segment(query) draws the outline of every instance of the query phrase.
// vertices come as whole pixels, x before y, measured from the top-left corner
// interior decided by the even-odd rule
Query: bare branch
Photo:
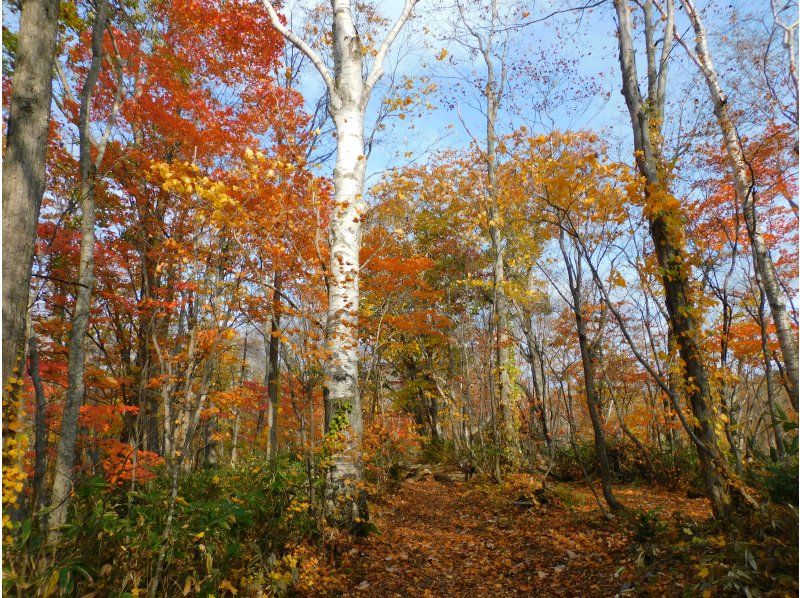
[[[280,18],[270,0],[262,0],[267,11],[272,25],[284,38],[305,54],[315,67],[322,77],[325,83],[332,101],[336,98],[338,99],[333,77],[321,58],[309,45],[291,30],[281,23]]]
[[[412,11],[418,0],[405,0],[405,4],[402,12],[382,43],[378,50],[370,72],[366,80],[363,95],[363,104],[366,105],[372,90],[374,86],[383,74],[383,64],[387,53],[400,31],[411,16]]]

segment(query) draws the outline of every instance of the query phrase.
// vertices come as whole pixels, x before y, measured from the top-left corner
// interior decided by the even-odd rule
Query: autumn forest
[[[798,593],[798,12],[797,0],[394,0],[383,2],[274,0],[6,0],[3,5],[2,340],[2,596],[26,597],[239,596],[792,596]]]

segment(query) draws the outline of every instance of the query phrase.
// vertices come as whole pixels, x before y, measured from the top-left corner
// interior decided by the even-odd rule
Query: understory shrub
[[[691,480],[699,473],[699,466],[695,448],[689,445],[680,445],[670,451],[646,446],[647,458],[636,445],[626,440],[611,439],[607,442],[606,451],[615,480],[622,483],[653,482],[673,487],[691,485]],[[599,470],[596,450],[592,441],[579,441],[574,448],[568,445],[557,448],[555,452],[555,462],[552,474],[554,478],[563,481],[574,481],[583,480],[584,475],[583,468],[593,478],[599,477]]]
[[[167,540],[164,571],[158,595],[180,596],[190,592],[199,596],[219,595],[221,589],[232,588],[245,596],[254,593],[256,588],[269,588],[277,594],[303,582],[304,565],[297,551],[302,551],[303,540],[315,534],[316,522],[308,497],[304,463],[284,456],[274,467],[255,460],[232,466],[204,469],[182,476],[168,541],[165,528],[171,492],[168,476],[160,475],[131,492],[110,485],[100,477],[87,478],[78,485],[70,505],[70,516],[57,548],[47,547],[44,531],[27,519],[11,544],[5,546],[4,596],[32,596],[38,588],[44,596],[98,595],[123,596],[141,595],[152,578],[160,549]]]
[[[798,471],[799,466],[797,453],[795,453],[782,460],[758,460],[751,464],[748,470],[748,479],[752,485],[763,487],[772,502],[798,506],[798,492],[799,488]]]
[[[400,480],[397,471],[405,466],[407,461],[419,452],[421,439],[412,420],[403,413],[380,415],[365,426],[362,445],[364,470],[367,494],[373,499],[386,491],[391,491]]]

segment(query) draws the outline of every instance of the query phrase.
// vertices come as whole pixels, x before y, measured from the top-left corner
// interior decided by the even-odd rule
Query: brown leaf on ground
[[[445,485],[432,479],[406,481],[398,494],[374,509],[373,518],[379,532],[361,541],[356,555],[344,554],[338,568],[340,574],[326,577],[326,582],[314,588],[314,595],[401,596],[610,596],[635,589],[638,572],[630,535],[619,521],[605,521],[587,490],[578,486],[561,486],[560,491],[567,500],[522,509],[514,505],[520,492],[531,485],[530,477],[518,476],[506,483],[502,491],[495,486],[457,483]],[[620,487],[616,492],[629,507],[648,509],[660,506],[665,515],[671,511],[681,512],[684,517],[706,519],[710,514],[707,502],[687,499],[677,494],[651,488]]]

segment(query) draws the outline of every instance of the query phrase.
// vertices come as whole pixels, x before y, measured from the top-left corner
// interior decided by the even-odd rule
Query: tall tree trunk
[[[70,334],[68,364],[68,384],[61,426],[61,433],[58,445],[50,505],[49,526],[49,540],[54,543],[59,539],[59,528],[65,524],[73,479],[79,410],[84,398],[85,347],[94,277],[94,246],[96,165],[91,158],[90,115],[92,96],[103,63],[103,42],[109,0],[98,0],[96,13],[92,29],[91,64],[81,91],[78,129],[80,154],[81,232],[80,257],[78,284]]]
[[[359,256],[361,240],[361,220],[367,208],[362,196],[367,159],[364,141],[364,115],[372,90],[383,74],[383,63],[389,49],[411,15],[417,0],[405,0],[402,12],[374,53],[373,64],[364,77],[364,47],[355,26],[351,0],[332,0],[332,51],[334,68],[332,73],[313,49],[282,23],[270,0],[263,0],[273,27],[308,57],[323,78],[328,92],[328,110],[335,124],[337,135],[337,156],[333,174],[334,198],[330,227],[330,266],[326,336],[326,353],[325,382],[329,433],[339,438],[331,458],[326,488],[326,510],[329,521],[349,527],[368,519],[366,500],[360,483],[363,478],[361,459],[362,415],[358,384],[357,328],[359,303]]]
[[[361,239],[361,218],[366,208],[362,196],[366,162],[364,154],[363,113],[358,103],[362,89],[360,41],[350,18],[348,5],[346,21],[335,20],[334,30],[340,69],[337,85],[344,98],[341,106],[331,111],[337,128],[337,157],[334,172],[334,208],[330,228],[330,280],[326,343],[327,360],[325,384],[328,388],[331,418],[329,432],[341,435],[341,447],[334,456],[328,478],[327,510],[333,521],[350,522],[366,518],[366,501],[357,487],[362,477],[360,445],[363,428],[358,382],[357,328],[359,303],[359,254]]]
[[[38,505],[45,502],[44,487],[47,463],[47,454],[46,399],[40,374],[38,343],[35,334],[31,334],[28,341],[29,347],[29,358],[28,371],[35,391],[36,407],[34,421],[34,471],[30,509],[31,516],[35,516]]]
[[[282,285],[282,273],[278,270],[274,275],[274,287],[272,303],[271,331],[269,345],[269,371],[267,383],[270,406],[270,421],[268,454],[270,462],[276,463],[278,451],[278,426],[279,404],[279,372],[280,326],[280,318],[281,300],[280,296]]]
[[[770,420],[778,457],[782,459],[786,456],[786,448],[782,430],[782,424],[777,415],[776,399],[772,369],[772,360],[768,345],[768,333],[765,312],[766,294],[760,279],[757,279],[758,295],[758,307],[757,316],[760,329],[761,345],[764,367],[764,375],[766,380],[768,409],[770,414]]]
[[[25,322],[29,297],[30,280],[36,237],[36,228],[45,186],[46,168],[46,151],[49,132],[52,80],[57,42],[57,30],[60,0],[26,0],[21,3],[17,49],[15,57],[2,174],[2,392],[5,398],[8,380],[15,368],[19,368],[15,376],[20,377],[24,348]]]
[[[652,0],[644,2],[645,40],[647,51],[648,92],[646,100],[642,97],[637,76],[635,52],[633,48],[631,18],[628,0],[614,0],[618,21],[619,58],[622,72],[622,90],[629,112],[633,132],[637,167],[645,180],[645,210],[661,274],[669,322],[683,365],[685,393],[695,418],[694,433],[701,467],[715,517],[726,518],[735,508],[734,499],[740,497],[722,452],[714,420],[712,399],[708,373],[700,341],[700,320],[691,289],[690,273],[684,249],[685,235],[682,212],[668,189],[668,175],[660,147],[661,125],[663,118],[667,63],[673,44],[673,7],[669,0],[660,60],[656,56],[656,44]]]
[[[521,451],[516,410],[511,391],[511,379],[509,374],[510,362],[510,341],[508,331],[508,303],[504,288],[505,281],[503,241],[497,229],[493,227],[490,234],[495,255],[493,263],[493,299],[495,326],[495,352],[497,368],[497,407],[500,430],[500,447],[512,463],[518,463]],[[494,179],[494,168],[490,165],[490,180]],[[490,218],[495,219],[497,212],[492,209]],[[490,182],[490,188],[495,187]]]
[[[792,407],[797,411],[800,388],[798,384],[798,352],[797,335],[792,326],[785,299],[772,258],[763,236],[763,232],[756,213],[756,183],[753,172],[747,161],[741,139],[728,111],[728,98],[723,91],[707,46],[706,35],[702,20],[691,0],[680,0],[694,28],[696,45],[694,59],[705,79],[713,105],[714,113],[721,131],[724,145],[733,176],[737,200],[741,206],[750,239],[755,266],[761,278],[774,323],[783,358],[785,371],[789,382]]]
[[[491,23],[488,33],[480,44],[481,50],[487,70],[486,83],[483,91],[486,102],[486,153],[489,233],[492,247],[493,259],[492,271],[493,279],[493,301],[496,332],[496,354],[498,373],[498,382],[497,387],[498,397],[497,404],[501,435],[502,448],[513,463],[518,463],[521,451],[515,407],[511,391],[511,379],[509,374],[510,358],[508,327],[509,318],[505,284],[504,260],[505,244],[501,229],[503,219],[499,209],[500,187],[497,177],[497,117],[503,93],[503,74],[496,74],[492,53],[495,27],[498,17],[498,4],[493,0],[491,8]]]
[[[559,239],[559,243],[567,272],[569,286],[572,298],[572,310],[575,318],[583,371],[586,400],[593,431],[595,451],[600,472],[602,492],[606,502],[612,512],[620,510],[622,506],[614,495],[612,485],[612,473],[606,449],[606,439],[600,409],[598,392],[599,386],[595,377],[597,348],[602,337],[602,327],[593,343],[589,338],[583,306],[582,273],[580,254],[574,264],[564,243],[564,233],[562,229]]]

